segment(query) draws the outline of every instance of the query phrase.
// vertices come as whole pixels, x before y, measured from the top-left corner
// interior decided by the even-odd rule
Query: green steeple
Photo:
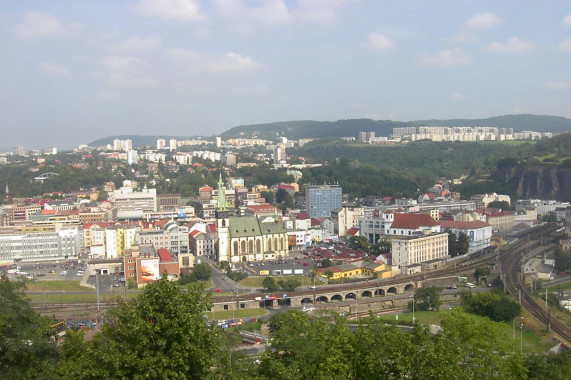
[[[223,183],[221,174],[220,172],[220,176],[218,184],[218,192],[216,210],[219,211],[227,211],[228,207],[225,196],[225,192],[224,183]]]

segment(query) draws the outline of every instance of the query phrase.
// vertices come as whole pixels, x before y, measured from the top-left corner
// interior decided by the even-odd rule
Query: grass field
[[[92,290],[92,288],[86,287],[81,287],[79,280],[75,281],[59,280],[46,280],[44,281],[35,281],[27,283],[26,288],[29,291],[85,291]]]
[[[550,292],[557,292],[561,290],[571,289],[571,279],[569,279],[569,281],[545,288],[543,289],[547,289]]]

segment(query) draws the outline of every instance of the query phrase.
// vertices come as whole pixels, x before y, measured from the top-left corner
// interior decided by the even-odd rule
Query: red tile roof
[[[437,226],[439,225],[430,215],[426,214],[395,214],[393,223],[392,223],[390,228],[409,229],[417,229],[422,226],[427,227]]]
[[[359,228],[355,227],[350,228],[347,232],[347,235],[351,235],[354,236],[359,232]]]
[[[300,220],[306,219],[310,219],[310,218],[309,214],[305,213],[299,213],[295,215],[296,218]]]
[[[159,255],[160,261],[167,262],[173,261],[173,260],[170,254],[167,249],[162,248],[157,250],[157,254]]]

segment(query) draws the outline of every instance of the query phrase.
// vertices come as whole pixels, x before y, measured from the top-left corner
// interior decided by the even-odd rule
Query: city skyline
[[[455,2],[344,0],[253,1],[231,0],[200,1],[182,0],[142,0],[122,2],[50,2],[24,1],[5,4],[0,14],[0,42],[5,53],[1,64],[0,117],[3,150],[20,144],[29,149],[54,146],[64,150],[108,135],[131,134],[143,135],[212,136],[239,125],[294,120],[334,120],[356,118],[387,119],[403,121],[438,118],[479,118],[518,113],[528,113],[570,117],[571,91],[568,63],[571,56],[571,5],[557,0],[548,5],[532,2]]]

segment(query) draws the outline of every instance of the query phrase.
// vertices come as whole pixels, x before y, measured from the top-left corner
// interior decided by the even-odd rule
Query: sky
[[[132,134],[142,135],[213,136],[239,125],[295,120],[333,121],[341,119],[364,118],[404,121],[439,118],[478,118],[523,113],[571,117],[571,1],[499,0],[113,0],[51,1],[0,0],[0,148],[7,149],[20,144],[26,149],[48,148],[69,149],[105,136]]]

